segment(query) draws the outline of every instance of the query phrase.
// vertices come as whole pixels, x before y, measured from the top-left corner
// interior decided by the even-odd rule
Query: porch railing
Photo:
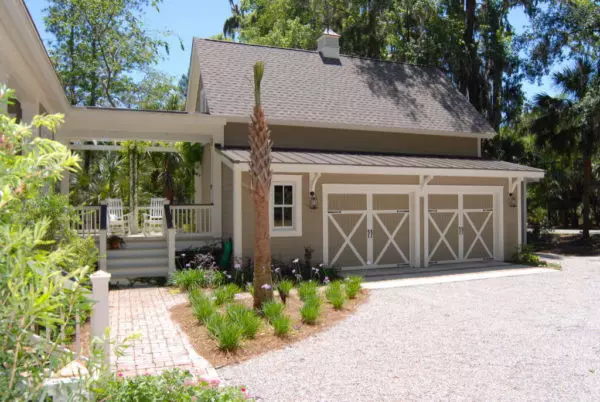
[[[179,234],[197,234],[212,233],[212,204],[188,204],[186,205],[170,205],[170,209],[172,214],[172,218],[173,228],[176,229]]]
[[[98,235],[101,228],[101,206],[97,206],[81,206],[75,207],[77,217],[78,218],[71,223],[73,229],[80,235],[84,237]]]

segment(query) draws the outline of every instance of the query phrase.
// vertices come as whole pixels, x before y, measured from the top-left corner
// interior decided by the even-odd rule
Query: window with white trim
[[[275,237],[298,236],[302,236],[301,222],[302,198],[302,176],[298,175],[275,175],[272,180],[271,195],[271,205],[270,218],[271,236]]]

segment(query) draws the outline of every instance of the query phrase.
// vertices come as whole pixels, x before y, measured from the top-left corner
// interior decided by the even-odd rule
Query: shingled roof
[[[304,122],[328,126],[337,124],[352,125],[419,133],[455,133],[491,136],[496,134],[487,122],[439,69],[363,58],[340,56],[339,60],[324,60],[318,52],[262,46],[195,38],[194,45],[199,64],[202,84],[205,91],[209,115],[249,117],[253,103],[252,80],[252,66],[258,61],[265,61],[265,70],[262,88],[262,100],[268,120]]]

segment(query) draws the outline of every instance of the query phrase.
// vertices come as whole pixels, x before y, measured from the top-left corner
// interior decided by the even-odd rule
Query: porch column
[[[522,183],[522,189],[521,193],[522,203],[522,217],[521,215],[522,223],[522,244],[525,245],[527,244],[527,237],[528,229],[527,225],[528,220],[527,203],[527,179],[524,179]]]
[[[194,203],[198,204],[202,204],[203,202],[202,184],[202,176],[203,172],[202,165],[198,164],[196,164],[196,170],[194,178]]]
[[[22,101],[21,103],[22,115],[22,119],[24,123],[30,123],[35,115],[37,115],[39,111],[39,102],[32,102]],[[32,128],[33,133],[35,137],[39,136],[40,129]]]
[[[63,195],[67,195],[68,197],[70,190],[70,173],[67,169],[63,172],[63,176],[60,183],[60,193]],[[67,140],[61,140],[60,142],[64,145],[70,150],[70,140],[66,139]]]
[[[240,167],[234,164],[233,173],[233,227],[233,254],[235,263],[241,263],[243,255],[242,248],[242,239],[243,235],[242,226],[242,173]]]
[[[217,151],[214,143],[211,143],[211,175],[212,179],[211,188],[213,208],[212,227],[212,232],[218,236],[222,236],[222,225],[221,202],[222,181],[221,178],[222,175],[221,160],[220,156]]]
[[[3,63],[1,59],[0,61],[0,84],[8,85],[8,80],[10,75],[9,72],[9,67],[6,62]],[[8,107],[4,104],[0,104],[0,113],[6,113]]]

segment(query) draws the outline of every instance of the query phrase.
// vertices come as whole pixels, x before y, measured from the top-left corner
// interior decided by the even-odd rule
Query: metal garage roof
[[[313,152],[274,150],[272,154],[272,164],[279,164],[345,166],[384,167],[399,168],[422,168],[445,169],[457,169],[528,172],[543,174],[543,170],[527,166],[504,161],[489,160],[473,158],[413,156],[355,153]],[[220,152],[234,163],[249,163],[250,154],[248,149],[227,149]]]

